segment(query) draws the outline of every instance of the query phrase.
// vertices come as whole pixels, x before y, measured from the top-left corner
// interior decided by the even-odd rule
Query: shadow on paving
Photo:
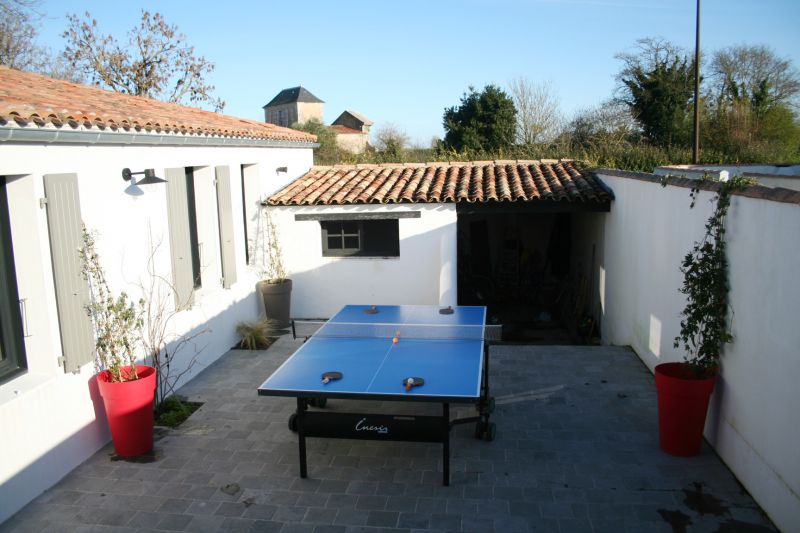
[[[490,383],[498,404],[492,419],[498,426],[494,443],[473,438],[473,426],[456,426],[451,443],[451,487],[441,486],[441,444],[308,439],[308,479],[299,478],[297,440],[286,424],[296,404],[294,398],[258,397],[256,389],[301,343],[285,336],[266,351],[230,351],[180,391],[187,399],[205,404],[177,429],[164,431],[152,456],[141,462],[115,461],[110,443],[0,527],[0,531],[298,531],[335,532],[421,529],[437,531],[688,532],[776,531],[772,524],[707,444],[696,458],[674,458],[658,449],[655,390],[652,375],[631,350],[617,347],[559,346],[493,346]],[[329,399],[326,409],[425,413],[441,409],[436,405],[399,402],[392,405]],[[454,406],[453,418],[470,414],[466,406]]]

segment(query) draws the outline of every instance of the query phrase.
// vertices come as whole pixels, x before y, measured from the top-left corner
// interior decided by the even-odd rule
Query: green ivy
[[[680,334],[674,339],[674,348],[682,346],[687,352],[685,360],[698,376],[709,376],[719,371],[719,360],[724,344],[729,343],[733,340],[728,321],[729,299],[728,261],[726,252],[725,221],[731,202],[731,194],[755,183],[753,179],[736,176],[726,181],[720,182],[715,199],[716,206],[705,225],[705,233],[702,239],[696,242],[683,259],[680,269],[684,276],[684,281],[679,291],[687,296],[687,304],[681,313]],[[704,176],[691,191],[691,209],[695,205],[702,184],[712,179]]]

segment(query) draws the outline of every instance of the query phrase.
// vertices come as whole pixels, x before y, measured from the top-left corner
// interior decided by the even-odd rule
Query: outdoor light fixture
[[[129,181],[132,183],[123,191],[127,194],[133,196],[140,196],[144,194],[139,185],[145,185],[159,183],[165,183],[165,180],[156,176],[154,169],[148,169],[138,172],[133,172],[128,168],[124,168],[122,171],[122,176],[125,181]],[[134,175],[144,174],[145,177],[137,182],[133,177]]]
[[[281,173],[281,172],[285,173],[288,171],[288,167],[284,166],[280,167],[277,167],[276,169],[276,173]]]

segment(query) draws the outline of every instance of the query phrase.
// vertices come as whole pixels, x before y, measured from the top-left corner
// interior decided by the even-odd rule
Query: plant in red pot
[[[153,449],[153,408],[156,383],[156,368],[138,364],[136,354],[141,348],[142,307],[145,301],[133,302],[124,291],[116,296],[110,291],[96,248],[94,236],[83,227],[83,245],[80,250],[83,274],[90,286],[91,300],[87,307],[94,325],[96,355],[101,370],[96,376],[98,387],[103,400],[115,450],[118,455],[124,457],[139,456]]]
[[[695,456],[700,449],[709,401],[720,369],[720,358],[724,344],[733,340],[729,327],[729,285],[724,222],[731,202],[730,196],[733,191],[742,189],[751,184],[752,180],[734,176],[728,181],[711,184],[708,178],[700,179],[691,194],[693,208],[701,188],[716,188],[715,209],[705,224],[705,236],[694,244],[681,263],[684,280],[679,292],[686,294],[686,305],[681,314],[680,332],[674,343],[675,348],[683,347],[686,352],[683,362],[662,363],[656,366],[655,373],[658,401],[660,446],[663,451],[676,456]]]

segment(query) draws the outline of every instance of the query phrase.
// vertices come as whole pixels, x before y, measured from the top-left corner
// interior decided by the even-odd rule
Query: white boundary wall
[[[204,186],[197,194],[198,230],[207,238],[204,247],[203,287],[196,295],[194,308],[179,314],[173,326],[178,334],[207,325],[212,331],[197,339],[197,363],[181,382],[186,382],[227,351],[237,340],[234,330],[238,321],[255,319],[260,309],[253,289],[258,277],[245,264],[244,222],[240,166],[247,163],[250,173],[258,172],[256,196],[264,197],[307,171],[314,162],[311,148],[204,147],[25,144],[0,143],[0,176],[6,176],[19,295],[27,301],[27,323],[30,336],[25,338],[28,371],[0,385],[0,523],[105,445],[110,439],[101,402],[91,397],[89,384],[95,371],[92,364],[84,365],[78,374],[65,374],[57,362],[61,348],[51,266],[46,211],[39,208],[39,199],[44,197],[43,174],[77,173],[82,216],[88,227],[99,232],[98,247],[112,290],[125,290],[135,296],[144,272],[148,250],[148,223],[156,241],[162,240],[156,259],[157,272],[171,275],[165,184],[143,186],[144,195],[137,198],[126,195],[121,171],[125,166],[136,172],[152,167],[161,178],[165,168],[195,166]],[[223,289],[220,282],[216,198],[213,186],[214,166],[226,165],[230,168],[237,280],[230,290]],[[184,367],[191,356],[189,347],[172,366]],[[275,173],[277,167],[288,167],[288,172]]]
[[[456,204],[370,204],[347,206],[280,206],[270,207],[274,221],[278,224],[287,274],[293,281],[291,316],[298,318],[329,318],[345,304],[405,304],[456,305]],[[315,215],[351,213],[355,215],[403,212],[419,212],[420,218],[399,218],[400,257],[322,257],[321,223],[315,220],[295,221],[295,214]]]
[[[800,387],[796,384],[800,373],[800,284],[797,279],[800,262],[800,193],[786,203],[765,199],[778,192],[760,187],[747,197],[734,195],[726,224],[730,269],[733,344],[727,345],[722,360],[722,372],[714,393],[705,432],[706,438],[779,528],[785,531],[800,531]],[[701,192],[695,208],[690,210],[689,181],[673,177],[665,189],[654,175],[599,170],[598,175],[615,193],[610,213],[577,218],[580,231],[597,245],[596,290],[602,306],[602,338],[607,344],[630,345],[651,370],[659,363],[682,360],[684,354],[673,346],[685,300],[678,291],[683,279],[678,267],[695,240],[702,238],[704,225],[712,209],[713,192]]]

